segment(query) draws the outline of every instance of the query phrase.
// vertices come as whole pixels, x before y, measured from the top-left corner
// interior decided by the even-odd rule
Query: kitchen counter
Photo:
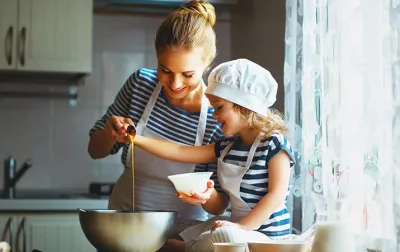
[[[0,212],[20,211],[75,211],[79,208],[86,209],[107,209],[108,203],[108,196],[97,196],[84,193],[69,191],[65,191],[43,190],[39,191],[35,190],[28,190],[24,191],[16,191],[16,197],[12,199],[0,198]]]

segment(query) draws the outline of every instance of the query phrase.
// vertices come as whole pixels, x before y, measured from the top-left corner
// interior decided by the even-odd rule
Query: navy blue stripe
[[[196,165],[195,168],[195,172],[207,172],[208,168],[207,169],[207,165]]]
[[[243,177],[243,179],[248,180],[258,180],[265,179],[267,178],[266,173],[262,174],[264,173],[260,174],[252,174],[246,173]]]
[[[290,218],[286,218],[288,219],[285,219],[271,223],[266,225],[262,225],[260,228],[260,230],[266,229],[270,227],[276,227],[284,225],[290,224]]]
[[[252,165],[251,168],[251,170],[266,170],[265,174],[266,173],[267,175],[267,167],[266,166],[258,165]]]
[[[287,209],[283,209],[283,210],[273,213],[270,217],[270,219],[272,219],[283,215],[288,213],[288,210]]]
[[[232,149],[236,150],[237,151],[241,151],[246,152],[246,151],[248,152],[250,150],[251,146],[240,145],[240,142],[238,141],[236,141],[232,147]]]
[[[247,162],[247,155],[245,156],[236,156],[228,154],[227,154],[224,159],[225,160],[235,161],[240,162],[245,162],[243,163]],[[232,148],[231,150],[233,150]]]
[[[260,200],[260,198],[247,198],[242,195],[241,194],[241,198],[247,203],[252,203],[257,204]]]
[[[268,182],[264,182],[266,183],[256,183],[252,184],[254,183],[248,183],[251,184],[253,186],[265,188],[268,188]]]
[[[264,191],[251,190],[243,187],[240,187],[240,192],[242,193],[246,193],[255,195],[263,197],[264,196],[268,193]]]
[[[268,155],[260,155],[260,152],[256,152],[257,156],[254,156],[253,161],[254,162],[262,160],[266,160]]]

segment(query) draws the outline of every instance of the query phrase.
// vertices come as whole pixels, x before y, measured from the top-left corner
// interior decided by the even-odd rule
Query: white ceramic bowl
[[[245,243],[213,243],[214,247],[214,252],[245,252],[246,250],[247,244]]]
[[[212,174],[212,172],[195,172],[191,173],[187,173],[174,175],[167,176],[172,182],[174,185],[177,192],[183,193],[189,196],[191,196],[192,191],[193,192],[204,192],[207,188],[207,182],[210,178]]]
[[[306,252],[308,247],[306,242],[305,241],[285,240],[270,240],[272,241],[256,243],[258,242],[248,242],[248,247],[249,245],[250,252]]]

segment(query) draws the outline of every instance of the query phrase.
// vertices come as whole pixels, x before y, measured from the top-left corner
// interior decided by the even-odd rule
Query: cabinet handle
[[[20,65],[23,66],[25,65],[25,53],[26,35],[26,27],[22,27],[20,34],[19,45],[19,55]]]
[[[19,226],[17,230],[16,237],[16,250],[17,252],[21,252],[21,250],[19,248],[19,238],[22,231],[23,239],[23,252],[26,252],[26,240],[25,225],[25,216],[21,221]]]
[[[13,40],[13,28],[14,27],[10,26],[7,31],[5,42],[5,53],[8,66],[12,64],[12,60]]]
[[[23,252],[26,252],[26,238],[25,223],[25,217],[23,220],[24,224],[23,225]]]
[[[1,237],[1,240],[4,241],[6,240],[7,233],[9,233],[9,241],[8,241],[11,247],[12,246],[13,246],[12,232],[11,228],[12,222],[12,217],[10,217],[6,223],[6,224]]]

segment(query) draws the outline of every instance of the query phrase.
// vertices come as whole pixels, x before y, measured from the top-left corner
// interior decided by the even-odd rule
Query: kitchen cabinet
[[[72,73],[90,73],[92,66],[92,40],[93,4],[91,0],[0,0],[0,70],[24,72],[49,72]]]
[[[19,212],[21,213],[0,213],[0,233],[3,237],[0,238],[12,244],[13,251],[31,251],[35,248],[44,252],[56,251],[63,252],[68,252],[72,251],[77,252],[81,251],[84,252],[97,251],[87,240],[81,229],[79,221],[79,215],[75,213],[29,213]]]

